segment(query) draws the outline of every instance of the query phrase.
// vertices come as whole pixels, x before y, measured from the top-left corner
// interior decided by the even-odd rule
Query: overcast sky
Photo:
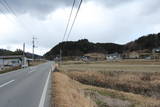
[[[160,0],[84,0],[76,21],[75,25],[71,34],[69,40],[73,41],[85,38],[92,42],[111,42],[115,43],[124,44],[128,42],[136,39],[141,36],[152,33],[156,33],[160,32]],[[15,11],[16,15],[15,17],[12,12],[8,12],[0,3],[0,48],[3,48],[11,50],[22,49],[22,45],[25,41],[26,45],[26,51],[32,52],[32,40],[33,34],[37,39],[36,43],[37,47],[35,53],[42,55],[48,51],[62,40],[64,32],[67,22],[73,1],[74,0],[6,0],[11,8]],[[79,0],[76,0],[76,5],[77,5]],[[75,6],[74,13],[75,13],[76,8]]]

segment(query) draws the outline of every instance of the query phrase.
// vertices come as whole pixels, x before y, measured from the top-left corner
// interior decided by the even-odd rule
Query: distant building
[[[83,61],[88,62],[90,58],[91,57],[86,56],[82,56],[81,59]]]
[[[20,56],[0,56],[0,68],[2,69],[6,67],[13,67],[17,66],[26,67],[28,66],[28,59],[26,57]]]
[[[138,52],[132,51],[134,52],[130,52],[129,54],[129,58],[132,59],[139,59],[140,55]]]
[[[118,60],[122,59],[121,54],[120,54],[116,52],[117,53],[108,54],[106,55],[106,59],[110,61],[113,60]]]
[[[123,54],[124,58],[129,59],[139,59],[140,58],[140,54],[138,52],[134,51],[130,52],[127,52]]]
[[[152,48],[153,59],[160,59],[160,48],[154,48],[153,50]]]
[[[86,59],[90,61],[101,61],[105,60],[105,54],[101,53],[89,53],[84,55],[85,58],[82,59],[85,59],[86,61]]]
[[[160,48],[154,48],[153,50],[152,48],[152,53],[160,53]]]

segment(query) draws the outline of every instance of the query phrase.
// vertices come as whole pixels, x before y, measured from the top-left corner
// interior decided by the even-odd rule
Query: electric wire
[[[33,35],[31,31],[30,32],[30,28],[29,30],[28,27],[26,27],[25,23],[21,20],[19,19],[17,13],[16,15],[16,11],[12,8],[11,7],[7,1],[5,0],[1,0],[0,3],[6,10],[7,12],[12,14],[13,15],[15,20],[19,23],[21,27],[23,27],[24,30],[29,34]],[[4,14],[5,14],[5,13],[4,12]]]
[[[1,9],[0,8],[0,13],[8,19],[11,23],[15,23],[9,16],[5,14],[5,12]]]
[[[74,26],[76,20],[81,7],[83,0],[80,0],[80,2],[78,8],[78,9],[75,16],[72,24],[67,37],[67,42],[68,40]]]
[[[62,41],[63,42],[67,33],[71,19],[73,11],[75,4],[76,0],[74,0],[73,3],[70,14],[68,20],[66,28],[64,34]]]

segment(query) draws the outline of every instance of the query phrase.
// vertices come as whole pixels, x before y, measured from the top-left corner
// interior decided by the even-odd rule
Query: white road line
[[[45,100],[47,92],[48,84],[49,84],[49,80],[51,72],[49,72],[45,85],[43,91],[39,105],[39,107],[44,107]]]
[[[1,88],[15,81],[16,80],[12,80],[10,81],[5,83],[1,85],[0,84],[0,88]]]

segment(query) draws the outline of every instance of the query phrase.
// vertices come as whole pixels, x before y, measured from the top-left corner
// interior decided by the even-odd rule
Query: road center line
[[[16,80],[13,80],[9,81],[1,85],[0,84],[0,88],[1,88],[15,81]]]
[[[45,100],[47,92],[48,84],[49,84],[49,80],[51,72],[49,72],[45,85],[43,91],[39,105],[39,107],[44,107]]]

